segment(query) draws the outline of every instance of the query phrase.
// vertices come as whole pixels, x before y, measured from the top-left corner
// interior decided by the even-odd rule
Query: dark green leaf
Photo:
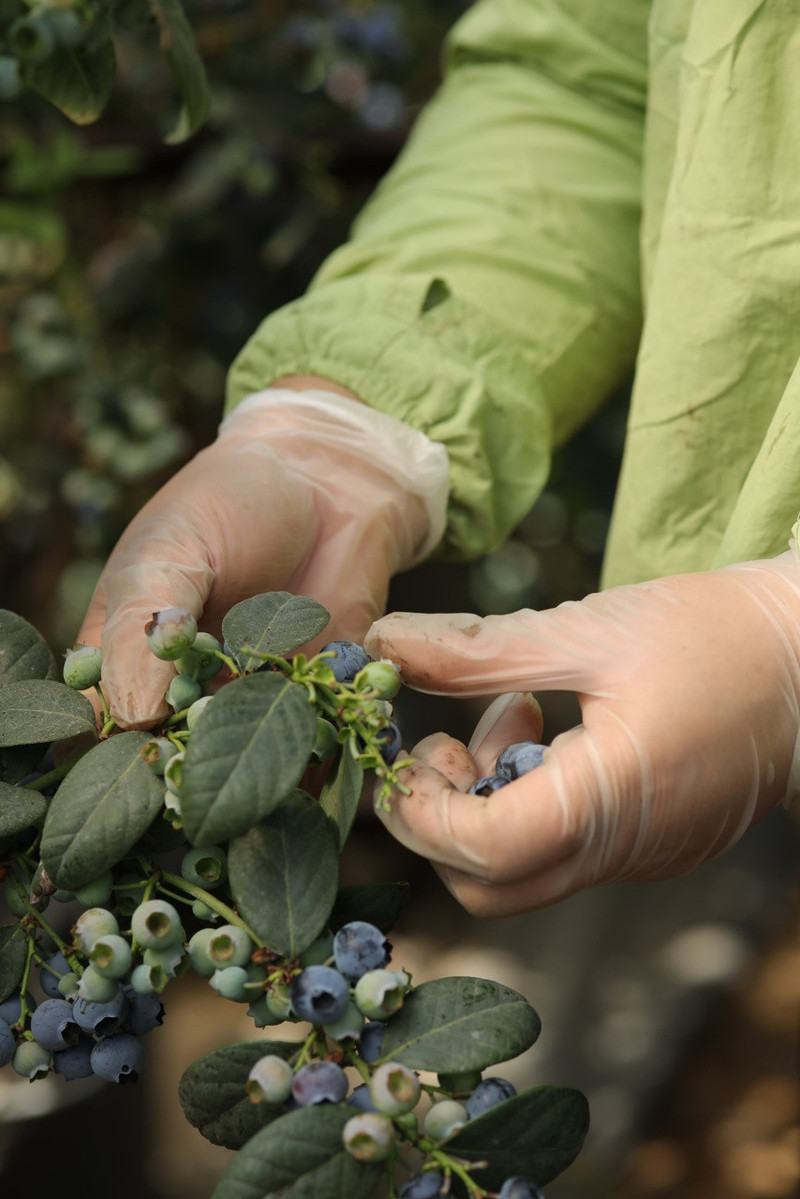
[[[203,124],[208,113],[210,99],[205,67],[197,49],[191,25],[179,0],[151,0],[151,7],[159,28],[161,50],[166,56],[183,101],[179,115],[171,131],[164,140],[168,143],[175,144],[184,141]]]
[[[55,680],[59,678],[59,670],[55,657],[47,643],[38,631],[22,617],[6,609],[0,609],[0,686],[11,682],[35,679],[46,679]]]
[[[336,897],[329,923],[331,930],[335,932],[345,924],[354,920],[363,920],[373,924],[385,934],[392,930],[404,912],[410,899],[411,889],[407,881],[377,884],[349,885],[340,889]]]
[[[0,778],[8,783],[19,783],[37,769],[51,742],[20,746],[0,747]]]
[[[363,785],[364,770],[360,763],[353,757],[348,745],[343,745],[340,750],[336,761],[320,791],[320,805],[337,827],[340,850],[344,847],[357,812]]]
[[[516,1057],[535,1042],[541,1027],[538,1015],[523,996],[505,985],[480,978],[466,977],[450,977],[423,983],[412,991],[400,1012],[388,1023],[382,1044],[382,1060],[395,1060],[413,1068],[442,1073],[453,1073],[484,1068],[492,1064]]]
[[[0,926],[0,1002],[19,992],[24,972],[27,953],[26,938],[19,923]]]
[[[140,758],[140,749],[151,737],[136,730],[116,734],[92,749],[77,762],[52,799],[44,824],[41,843],[41,856],[49,877],[62,889],[73,890],[92,880],[118,863],[143,834],[163,804],[164,784]]]
[[[247,831],[293,792],[307,766],[316,731],[316,715],[304,688],[276,673],[268,672],[234,680],[221,689],[203,714],[202,737],[190,739],[182,770],[181,803],[183,828],[188,839],[195,845],[217,844]]]
[[[319,1105],[295,1110],[262,1128],[236,1155],[213,1192],[212,1199],[368,1199],[373,1193],[383,1168],[380,1164],[359,1162],[342,1147],[342,1129],[354,1110],[346,1105]]]
[[[228,867],[231,893],[239,911],[270,948],[285,956],[295,957],[325,929],[336,894],[339,876],[339,859],[335,830],[314,799],[299,791],[281,803],[273,813],[243,836],[231,841],[228,852]]]
[[[14,681],[0,688],[0,746],[17,746],[65,740],[78,735],[97,735],[94,709],[88,699],[81,693],[56,680],[33,679],[26,681]]]
[[[235,655],[243,671],[254,671],[260,664],[259,660],[239,653],[246,646],[264,653],[286,657],[321,633],[330,620],[328,611],[315,600],[285,592],[269,592],[248,598],[232,607],[223,619],[222,630],[225,642]]]
[[[245,1092],[245,1085],[251,1068],[264,1055],[273,1054],[287,1059],[298,1050],[297,1042],[283,1042],[260,1039],[253,1041],[234,1043],[215,1050],[191,1064],[180,1078],[178,1094],[186,1118],[209,1142],[238,1150],[265,1124],[283,1114],[283,1108],[265,1103],[253,1104]]]
[[[86,125],[96,120],[104,110],[110,96],[116,72],[116,58],[112,40],[108,37],[95,46],[59,47],[44,61],[37,64],[26,73],[26,83],[78,125]]]
[[[497,1190],[508,1175],[520,1175],[544,1186],[570,1166],[582,1148],[589,1126],[589,1112],[587,1100],[581,1092],[567,1087],[543,1086],[522,1092],[467,1123],[459,1133],[447,1142],[447,1151],[457,1157],[472,1161],[485,1161],[489,1164],[474,1175],[483,1188]]]
[[[41,822],[47,809],[47,803],[43,796],[35,790],[23,788],[0,782],[0,837],[13,835]]]

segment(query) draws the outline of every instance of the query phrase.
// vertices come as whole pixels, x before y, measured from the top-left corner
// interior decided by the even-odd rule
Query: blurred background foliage
[[[163,0],[119,0],[112,8],[97,1],[0,0],[0,91],[15,93],[0,102],[0,605],[27,615],[57,649],[72,643],[101,566],[124,526],[159,485],[214,436],[222,408],[225,375],[231,360],[266,313],[301,294],[324,257],[346,236],[351,221],[399,150],[420,107],[438,82],[441,41],[466,0],[191,0],[186,9],[198,61],[183,70],[164,52]],[[398,581],[393,606],[502,611],[528,604],[541,606],[586,593],[595,586],[623,433],[625,397],[621,396],[556,459],[548,490],[505,547],[464,568],[423,566],[425,602],[412,602],[419,575]],[[2,72],[13,59],[11,34],[22,18],[47,22],[67,12],[113,41],[115,73],[96,103],[103,111],[80,124],[50,101],[58,89],[35,90],[43,67],[26,76],[31,83],[15,92]],[[198,94],[198,68],[210,102],[194,133],[175,133],[181,101]],[[76,51],[53,47],[47,61],[74,67]]]

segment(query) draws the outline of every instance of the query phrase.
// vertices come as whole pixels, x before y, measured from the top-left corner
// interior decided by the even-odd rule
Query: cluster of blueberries
[[[410,981],[406,972],[388,970],[392,946],[377,927],[366,921],[350,921],[332,936],[328,960],[306,966],[292,979],[288,989],[288,1010],[293,1016],[320,1026],[340,1043],[350,1041],[360,1061],[370,1067],[369,1080],[352,1088],[340,1062],[325,1058],[304,1063],[295,1069],[289,1060],[275,1053],[267,1053],[252,1066],[245,1088],[252,1103],[266,1102],[288,1110],[319,1104],[345,1102],[356,1110],[343,1129],[343,1147],[359,1161],[384,1161],[392,1155],[398,1134],[425,1150],[426,1143],[440,1146],[471,1120],[517,1093],[512,1083],[501,1077],[481,1078],[480,1073],[440,1078],[441,1087],[420,1120],[415,1110],[424,1092],[418,1074],[399,1061],[380,1061],[386,1023],[402,1006]],[[398,1199],[431,1199],[448,1194],[447,1178],[433,1159],[398,1190]],[[502,1199],[543,1199],[535,1184],[521,1177],[506,1178],[499,1194]]]

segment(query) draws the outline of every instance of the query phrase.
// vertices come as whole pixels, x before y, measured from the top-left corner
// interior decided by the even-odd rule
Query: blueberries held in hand
[[[360,670],[373,660],[361,645],[350,641],[342,640],[334,640],[323,645],[319,652],[333,652],[334,656],[327,660],[337,681],[341,683],[351,683]]]

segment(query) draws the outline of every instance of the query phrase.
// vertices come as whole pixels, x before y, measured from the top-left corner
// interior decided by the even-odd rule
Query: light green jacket
[[[416,122],[407,146],[360,216],[349,240],[324,263],[307,295],[268,316],[237,358],[229,375],[228,406],[286,373],[312,373],[338,380],[366,401],[444,442],[450,455],[451,491],[443,557],[473,557],[501,543],[547,482],[551,452],[600,406],[636,365],[629,425],[602,585],[773,555],[785,550],[800,502],[800,7],[790,0],[479,0],[456,24],[446,45],[443,84]]]

